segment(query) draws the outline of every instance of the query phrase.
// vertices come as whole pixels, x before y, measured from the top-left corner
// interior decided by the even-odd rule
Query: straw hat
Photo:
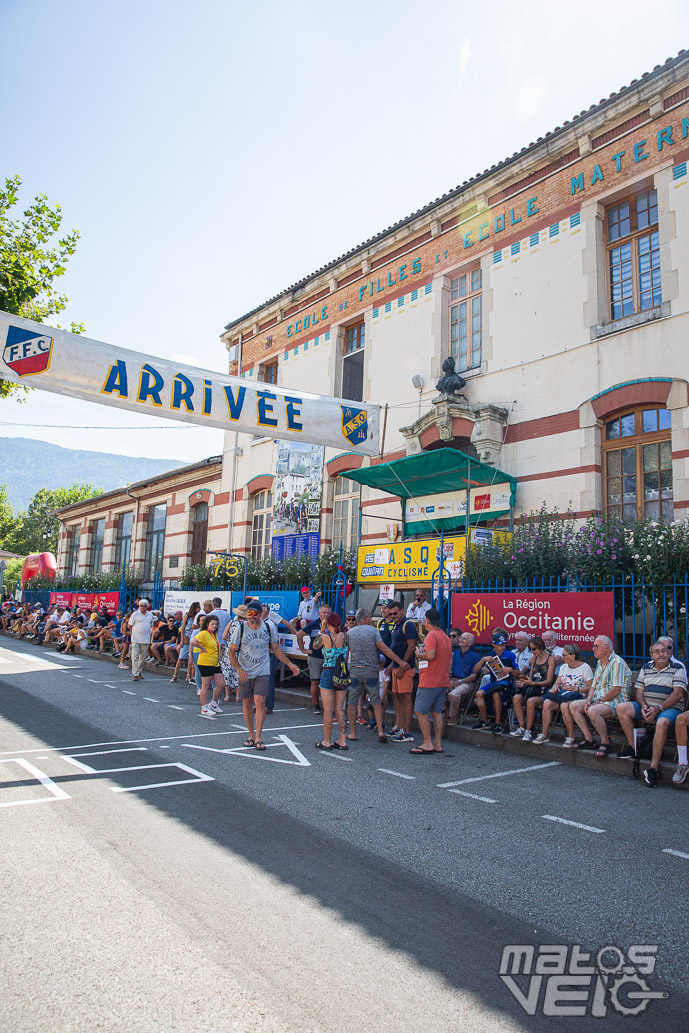
[[[239,619],[247,619],[247,606],[244,604],[240,604],[239,606],[233,609],[233,611]]]

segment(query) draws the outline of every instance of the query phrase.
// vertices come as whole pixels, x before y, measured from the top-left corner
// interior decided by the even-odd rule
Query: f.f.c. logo
[[[49,336],[40,334],[15,326],[9,326],[3,353],[3,362],[19,377],[38,374],[46,371],[50,364],[53,342],[53,338]]]

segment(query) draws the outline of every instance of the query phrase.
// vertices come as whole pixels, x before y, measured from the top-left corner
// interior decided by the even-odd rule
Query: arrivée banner
[[[194,424],[342,448],[368,455],[379,454],[380,407],[281,387],[204,370],[124,349],[0,311],[0,378],[48,391],[120,408]]]
[[[590,651],[596,636],[603,634],[614,640],[614,592],[511,593],[454,593],[452,600],[452,624],[472,632],[478,643],[490,643],[492,628],[501,627],[507,631],[511,640],[516,632],[523,631],[528,635],[542,635],[544,631],[551,630],[557,633],[559,643],[572,642]]]

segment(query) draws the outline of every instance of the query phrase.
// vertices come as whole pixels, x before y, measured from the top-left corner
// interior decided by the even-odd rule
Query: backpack
[[[239,644],[237,645],[237,649],[238,653],[241,648],[243,637],[245,622],[243,619],[240,623],[240,629]],[[270,629],[268,619],[263,619],[261,623],[264,627],[268,635],[268,643],[270,649],[271,639]]]
[[[333,670],[332,679],[332,683],[335,690],[340,691],[348,689],[351,684],[351,678],[345,657],[339,657]]]

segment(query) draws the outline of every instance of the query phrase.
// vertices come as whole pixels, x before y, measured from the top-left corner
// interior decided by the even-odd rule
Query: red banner
[[[70,592],[66,592],[54,591],[50,593],[50,605],[56,604],[62,607],[71,607],[72,593]]]
[[[105,607],[110,615],[114,615],[118,609],[119,601],[119,591],[96,593],[93,596],[93,610],[99,610]]]
[[[590,650],[596,636],[602,634],[614,639],[614,592],[562,592],[553,593],[454,593],[452,601],[452,625],[472,632],[479,643],[489,644],[492,630],[497,627],[506,629],[511,641],[517,631],[524,631],[528,635],[542,635],[544,631],[551,630],[557,633],[559,643],[572,642]]]
[[[76,592],[72,594],[72,602],[74,606],[77,606],[84,610],[92,611],[93,605],[93,593],[86,593]]]

